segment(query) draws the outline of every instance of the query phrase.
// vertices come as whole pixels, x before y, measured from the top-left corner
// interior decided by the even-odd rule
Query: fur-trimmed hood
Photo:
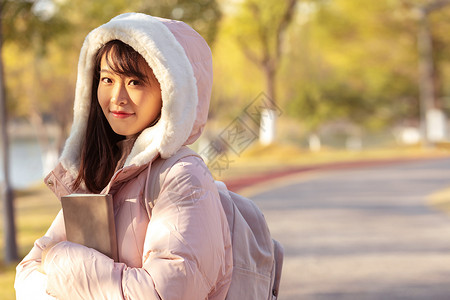
[[[78,170],[81,147],[85,135],[91,99],[92,78],[95,54],[104,44],[111,40],[120,40],[129,45],[142,55],[153,71],[161,86],[162,100],[163,105],[159,122],[152,127],[146,128],[138,137],[129,156],[126,161],[125,166],[134,165],[140,166],[148,163],[159,154],[164,158],[171,157],[182,145],[191,144],[200,136],[207,119],[212,83],[212,61],[211,52],[205,40],[195,31],[183,22],[159,18],[137,13],[126,13],[116,17],[107,23],[93,30],[86,38],[82,47],[79,60],[74,107],[74,119],[70,135],[65,145],[60,161],[66,169],[76,174]]]

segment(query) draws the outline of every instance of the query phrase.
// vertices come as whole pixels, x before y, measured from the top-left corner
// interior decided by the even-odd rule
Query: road
[[[255,187],[251,197],[263,211],[273,236],[285,246],[285,257],[280,296],[280,300],[307,299],[450,299],[450,217],[434,209],[427,204],[427,196],[436,191],[450,186],[450,158],[437,159],[324,172],[301,174],[294,178],[282,179],[284,186],[280,186],[280,182],[264,183],[261,188]]]

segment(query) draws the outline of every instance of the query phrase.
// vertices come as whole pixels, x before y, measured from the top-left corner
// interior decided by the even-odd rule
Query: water
[[[27,187],[31,185],[42,181],[44,176],[41,155],[41,150],[37,141],[32,139],[20,139],[16,140],[12,140],[10,144],[9,162],[10,172],[9,178],[10,177],[12,187],[18,189]],[[1,171],[0,180],[3,181],[3,174]],[[0,167],[2,167],[2,163],[0,160]]]

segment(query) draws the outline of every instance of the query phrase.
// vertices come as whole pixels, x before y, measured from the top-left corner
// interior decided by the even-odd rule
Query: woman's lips
[[[111,111],[111,113],[114,117],[122,119],[130,117],[134,113],[130,113],[122,111]]]

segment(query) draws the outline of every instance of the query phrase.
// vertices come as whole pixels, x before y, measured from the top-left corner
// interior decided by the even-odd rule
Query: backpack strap
[[[148,169],[147,174],[146,184],[144,192],[144,204],[148,214],[149,218],[151,217],[151,212],[156,203],[158,197],[161,190],[162,183],[164,182],[170,170],[177,162],[183,158],[191,156],[195,156],[201,158],[199,154],[194,151],[186,146],[182,146],[175,154],[170,157],[166,159],[159,157],[151,164]]]

